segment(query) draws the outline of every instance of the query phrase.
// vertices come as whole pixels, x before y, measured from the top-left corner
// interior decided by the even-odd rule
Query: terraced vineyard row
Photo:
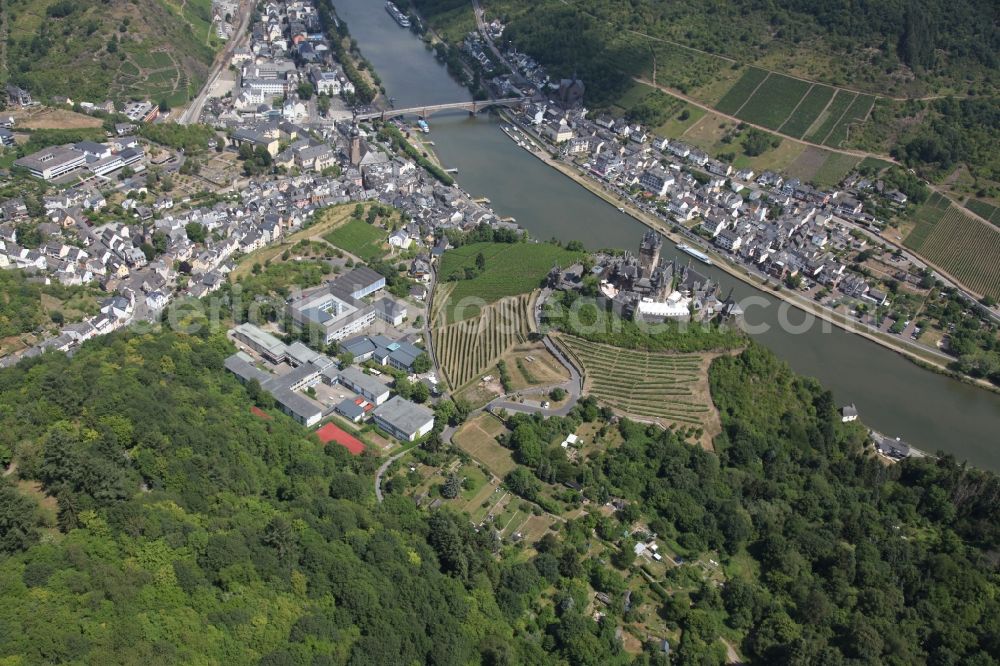
[[[912,241],[915,232],[910,234],[906,244],[962,282],[975,292],[1000,298],[1000,237],[1000,229],[968,216],[955,206],[950,206],[928,232],[918,238],[916,242]]]
[[[875,102],[875,97],[828,86],[750,67],[715,106],[722,112],[794,137],[833,147],[840,147],[847,137],[851,126],[865,122]]]
[[[461,387],[491,369],[510,347],[525,341],[532,328],[532,310],[534,299],[532,293],[503,299],[483,308],[479,316],[435,329],[432,337],[436,357],[445,379],[453,390]]]
[[[705,383],[701,357],[693,354],[676,355],[624,349],[592,342],[572,336],[559,336],[559,340],[575,361],[584,370],[590,394],[612,407],[631,415],[684,424],[703,425],[711,410],[706,399],[700,395],[699,384]]]

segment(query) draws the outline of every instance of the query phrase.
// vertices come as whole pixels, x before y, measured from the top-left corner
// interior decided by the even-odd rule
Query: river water
[[[802,374],[815,377],[834,393],[839,404],[856,403],[864,423],[931,453],[940,449],[978,466],[1000,471],[1000,396],[922,369],[897,354],[859,336],[817,322],[803,332],[794,332],[806,315],[716,268],[699,265],[696,269],[721,283],[748,305],[746,315],[748,325],[768,329],[753,335]],[[435,151],[446,168],[458,168],[457,181],[471,195],[488,197],[499,216],[511,216],[538,239],[581,240],[587,247],[636,249],[645,227],[520,148],[503,133],[495,116],[471,117],[464,113],[434,115],[430,120]],[[348,24],[364,55],[371,61],[397,108],[469,100],[469,92],[452,79],[418,38],[395,24],[380,0],[334,0],[337,12]],[[663,254],[689,261],[666,241]]]

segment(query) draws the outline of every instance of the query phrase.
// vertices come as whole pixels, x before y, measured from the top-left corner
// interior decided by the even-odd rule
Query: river
[[[749,298],[760,304],[746,309],[747,324],[769,329],[753,335],[802,374],[815,377],[834,393],[839,404],[855,402],[865,424],[929,452],[943,450],[980,467],[1000,470],[1000,396],[920,368],[896,353],[856,335],[817,323],[804,332],[794,333],[794,325],[803,321],[806,315],[714,267],[698,266],[698,270],[721,283],[744,302]],[[465,112],[432,116],[430,138],[444,167],[458,169],[457,179],[461,187],[475,196],[486,196],[499,215],[513,217],[537,239],[579,240],[591,248],[636,248],[645,227],[517,146],[500,129],[495,116],[470,117]],[[334,0],[337,12],[348,24],[364,55],[370,60],[397,107],[452,102],[470,99],[468,91],[453,80],[418,38],[396,24],[377,0]],[[677,253],[670,242],[664,244],[664,255],[687,262],[687,256]]]

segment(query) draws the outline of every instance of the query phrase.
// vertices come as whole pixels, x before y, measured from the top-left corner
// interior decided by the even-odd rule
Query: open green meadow
[[[828,157],[812,178],[813,182],[822,187],[831,187],[835,186],[841,182],[849,172],[855,168],[860,160],[857,156],[848,154],[830,152]]]
[[[486,466],[491,473],[502,478],[516,467],[510,450],[500,445],[496,438],[507,431],[502,422],[491,414],[483,413],[465,423],[453,436],[453,440],[461,449]]]
[[[366,261],[375,258],[380,258],[384,253],[383,244],[388,234],[385,230],[367,223],[365,220],[353,219],[324,235],[323,238],[333,245],[342,249]]]
[[[893,163],[886,160],[873,157],[866,157],[856,166],[860,170],[872,169],[878,172],[893,166]]]
[[[452,282],[452,286],[442,310],[445,319],[442,323],[450,323],[478,315],[482,305],[494,302],[508,296],[527,293],[539,287],[555,264],[565,268],[583,257],[583,253],[567,250],[554,244],[529,242],[515,243],[494,243],[485,242],[471,244],[452,249],[444,253],[438,273],[440,280]],[[480,272],[477,268],[476,259],[479,254],[483,255],[485,266]],[[465,279],[466,269],[476,273],[471,279]]]

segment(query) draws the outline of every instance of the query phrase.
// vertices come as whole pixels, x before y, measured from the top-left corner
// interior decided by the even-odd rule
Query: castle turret
[[[653,230],[647,230],[644,235],[640,246],[639,255],[639,262],[643,277],[651,277],[654,271],[659,266],[660,255],[662,240],[661,236]]]

